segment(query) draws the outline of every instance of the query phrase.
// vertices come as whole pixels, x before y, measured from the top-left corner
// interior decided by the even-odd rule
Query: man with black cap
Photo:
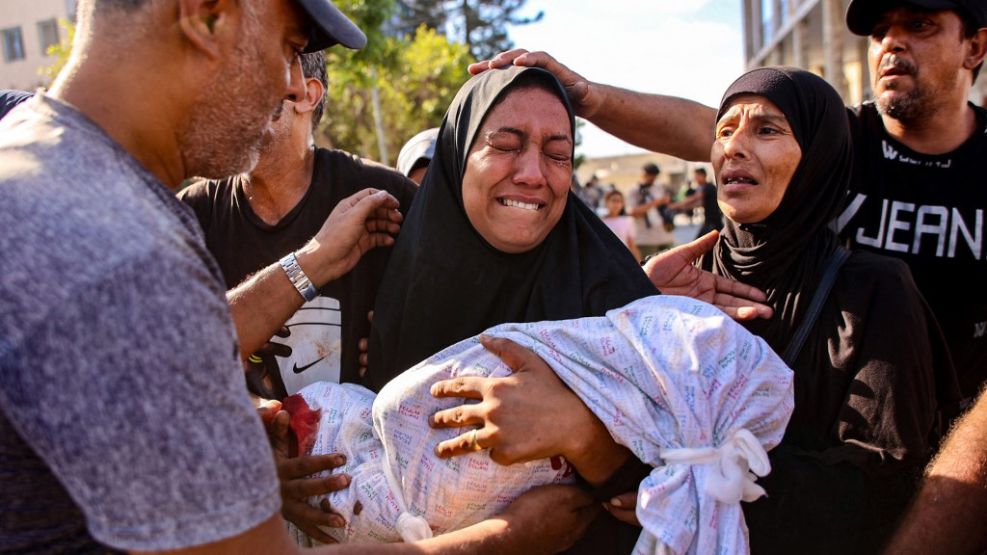
[[[660,169],[656,164],[648,162],[643,166],[640,181],[630,193],[628,201],[628,214],[634,217],[636,228],[636,243],[642,255],[646,257],[655,253],[664,248],[672,247],[674,240],[674,235],[670,232],[673,228],[671,215],[664,211],[665,207],[670,203],[671,198],[667,191],[661,185],[656,183],[657,178],[660,174]]]
[[[956,364],[964,397],[973,397],[987,378],[987,267],[987,246],[982,243],[987,194],[984,184],[984,161],[987,154],[987,111],[968,102],[971,88],[981,68],[987,43],[987,3],[982,0],[852,0],[847,11],[847,24],[853,33],[870,37],[869,55],[874,99],[852,110],[850,120],[855,136],[855,166],[846,207],[835,223],[848,245],[899,258],[909,264],[913,277],[936,314]]]
[[[264,141],[257,166],[249,172],[221,179],[199,179],[179,193],[179,199],[193,208],[204,233],[205,244],[216,261],[227,286],[236,297],[245,279],[301,247],[317,232],[337,205],[348,197],[370,187],[386,190],[399,200],[402,214],[408,211],[417,186],[397,172],[339,150],[315,147],[313,136],[325,108],[327,73],[325,54],[320,51],[301,56],[306,96],[285,98],[281,112]],[[388,249],[376,249],[365,254],[349,272],[319,288],[318,295],[300,307],[266,346],[248,357],[248,390],[265,399],[280,400],[317,381],[362,383],[366,367],[359,364],[359,340],[370,335],[369,311],[373,309],[376,293],[388,259]],[[332,540],[318,526],[341,526],[338,515],[313,509],[306,499],[283,495],[282,515],[309,536],[324,543]],[[331,459],[317,457],[278,465],[285,492],[298,491],[288,481],[333,468]],[[323,479],[321,488],[308,487],[304,497],[331,493],[336,483]],[[295,475],[291,469],[304,466],[304,475]]]
[[[37,94],[0,122],[0,338],[0,530],[0,552],[63,552],[290,553],[296,551],[280,518],[280,487],[263,427],[245,392],[241,354],[255,351],[316,288],[345,273],[370,248],[390,244],[399,224],[398,202],[385,192],[363,191],[341,202],[312,240],[285,259],[260,270],[228,303],[223,283],[193,215],[172,193],[181,181],[195,175],[217,178],[251,169],[283,98],[305,97],[298,55],[337,43],[357,49],[365,43],[364,35],[327,0],[86,0],[79,3],[73,54],[48,93]],[[579,529],[586,500],[571,490],[549,489],[524,497],[503,518],[463,532],[473,548],[526,539],[545,549],[564,546],[572,532],[552,525]],[[419,548],[436,552],[456,546],[447,537]],[[547,527],[536,518],[550,505],[554,519]],[[561,502],[571,510],[553,510]]]
[[[987,3],[983,0],[851,0],[846,19],[852,32],[870,37],[869,60],[875,100],[847,111],[855,139],[855,165],[846,207],[835,223],[847,244],[904,260],[939,320],[957,365],[964,397],[972,397],[987,377],[987,272],[987,189],[983,184],[987,157],[987,112],[967,101],[987,50]],[[475,72],[510,63],[543,67],[554,73],[566,86],[577,112],[604,130],[643,148],[695,161],[708,161],[716,110],[685,99],[644,94],[588,81],[544,53],[513,50],[470,67]]]

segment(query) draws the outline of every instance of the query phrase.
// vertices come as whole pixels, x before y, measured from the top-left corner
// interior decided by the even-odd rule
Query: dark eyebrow
[[[516,128],[508,127],[501,127],[501,128],[494,130],[489,131],[486,135],[488,137],[500,133],[506,133],[514,135],[522,139],[525,136],[524,132]]]
[[[548,137],[545,142],[558,141],[563,141],[571,143],[572,141],[571,136],[564,134],[555,134]]]
[[[489,137],[498,133],[506,133],[514,135],[520,138],[524,138],[527,134],[519,129],[506,126],[498,129],[488,132],[486,136]],[[547,138],[545,142],[556,141],[561,141],[572,142],[571,136],[564,134],[553,134]]]
[[[770,123],[786,127],[788,127],[789,123],[786,117],[778,115],[764,114],[766,115],[757,115],[752,117],[751,119],[758,122],[763,122]]]

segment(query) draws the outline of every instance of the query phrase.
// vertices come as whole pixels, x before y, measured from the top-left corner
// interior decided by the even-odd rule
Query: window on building
[[[762,34],[762,44],[767,44],[774,38],[776,29],[775,4],[775,0],[761,0],[761,14],[762,20],[761,24]]]
[[[2,29],[3,48],[4,60],[10,62],[25,59],[22,32],[20,27]]]
[[[48,20],[38,22],[37,26],[40,44],[40,52],[42,56],[47,56],[48,48],[60,42],[58,25],[56,20],[53,18]]]

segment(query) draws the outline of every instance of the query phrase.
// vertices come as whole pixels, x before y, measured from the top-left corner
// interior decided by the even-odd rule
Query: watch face
[[[286,337],[274,337],[271,341],[287,345],[292,350],[288,357],[276,357],[282,380],[287,394],[294,394],[307,385],[319,381],[339,382],[341,373],[342,329],[342,316],[339,301],[331,297],[319,296],[303,305],[285,324],[290,334]]]

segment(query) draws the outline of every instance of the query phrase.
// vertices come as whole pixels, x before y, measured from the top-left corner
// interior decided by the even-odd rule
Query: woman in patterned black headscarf
[[[764,338],[795,371],[795,410],[783,443],[770,454],[773,472],[762,481],[768,496],[745,507],[753,553],[875,553],[891,532],[936,441],[940,410],[957,395],[955,375],[938,326],[902,262],[867,252],[845,252],[828,226],[842,203],[851,169],[851,136],[842,99],[824,80],[804,70],[762,67],[743,76],[726,91],[718,113],[712,157],[725,226],[714,251],[703,262],[716,273],[758,287],[766,293],[775,318],[743,323],[748,329]],[[832,289],[813,302],[819,290]]]
[[[399,373],[449,345],[501,323],[565,319],[599,315],[657,291],[623,245],[592,211],[569,192],[572,171],[574,115],[560,83],[542,69],[513,67],[484,73],[466,83],[452,104],[443,123],[428,174],[403,225],[377,299],[370,345],[369,388],[378,389]],[[517,125],[488,130],[485,121],[505,99],[534,89],[554,97],[562,120],[542,144],[529,148]],[[537,117],[527,110],[515,121],[531,121]],[[522,157],[538,156],[539,170],[532,170],[536,161]],[[537,111],[527,100],[521,106]]]
[[[479,74],[463,86],[446,115],[427,176],[402,227],[377,298],[370,343],[367,385],[376,391],[395,376],[442,349],[497,324],[598,316],[658,291],[620,241],[590,209],[570,193],[574,144],[574,114],[561,85],[551,74],[541,69],[513,67]],[[576,549],[583,554],[630,553],[640,531],[623,525],[604,513]],[[616,483],[636,484],[649,469],[631,465],[615,473]],[[560,422],[568,416],[547,410],[540,430],[561,430]]]

